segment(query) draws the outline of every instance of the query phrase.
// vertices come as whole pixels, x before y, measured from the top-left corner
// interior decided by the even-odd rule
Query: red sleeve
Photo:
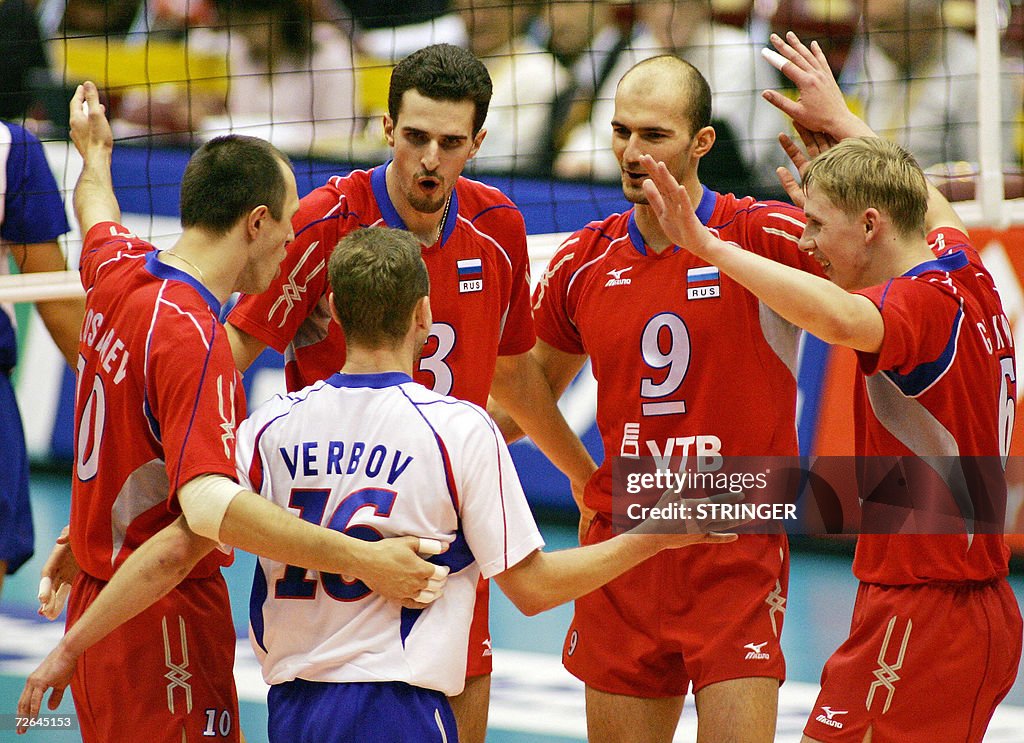
[[[520,211],[509,203],[508,208],[496,207],[481,214],[473,223],[476,228],[497,240],[508,256],[511,266],[511,280],[508,309],[498,347],[498,355],[514,355],[527,352],[533,347],[536,337],[533,316],[530,305],[530,269],[525,224]]]
[[[584,354],[585,350],[573,320],[573,315],[569,306],[569,284],[581,260],[587,229],[575,233],[561,245],[546,268],[534,292],[533,305],[538,337],[553,347],[570,354]]]
[[[824,277],[820,264],[808,254],[799,249],[798,243],[804,229],[805,219],[802,209],[787,203],[774,201],[757,202],[757,208],[751,210],[746,232],[746,240],[743,247],[780,263],[794,267],[819,276]]]
[[[937,258],[956,250],[961,250],[967,253],[972,263],[979,264],[980,258],[967,235],[951,227],[941,227],[929,233],[928,238],[929,246]]]
[[[321,188],[312,192],[301,200],[300,207],[293,220],[296,237],[289,245],[278,275],[263,294],[242,296],[229,316],[230,323],[280,352],[284,352],[303,322],[313,311],[320,299],[327,291],[327,261],[339,238],[345,220],[338,205],[339,195],[334,189]]]
[[[120,250],[145,252],[156,250],[151,244],[140,239],[126,227],[118,223],[109,221],[96,223],[87,233],[83,242],[80,260],[80,272],[83,286],[88,290],[94,284],[98,268],[101,264]]]
[[[908,374],[920,365],[935,361],[946,351],[962,309],[950,284],[925,276],[920,278],[898,277],[884,284],[855,292],[869,298],[878,308],[883,318],[884,332],[882,347],[877,354],[857,352],[860,370],[868,375],[881,371],[894,371],[900,374]]]
[[[159,319],[159,329],[153,336],[163,340],[153,343],[147,358],[148,365],[146,398],[153,418],[157,423],[164,452],[171,502],[177,508],[174,496],[180,485],[201,474],[221,474],[236,480],[235,457],[235,431],[245,412],[244,392],[223,327],[208,311],[204,317],[176,312],[164,312]]]

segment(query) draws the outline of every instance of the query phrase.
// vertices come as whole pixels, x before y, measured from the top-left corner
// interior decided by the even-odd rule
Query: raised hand
[[[704,246],[716,239],[700,221],[697,217],[686,189],[679,184],[664,164],[653,159],[650,155],[645,154],[640,157],[641,165],[650,177],[643,182],[643,189],[652,210],[657,217],[666,236],[676,244],[701,257],[705,257]]]
[[[779,142],[802,178],[811,160],[837,143],[835,139],[829,135],[822,132],[813,132],[794,122],[794,126],[802,141],[806,150],[802,150],[787,134],[779,134]],[[780,167],[776,169],[777,177],[793,203],[798,207],[802,207],[804,202],[804,196],[801,185],[787,168]]]
[[[90,153],[99,152],[111,153],[113,146],[113,137],[110,125],[105,115],[105,107],[100,103],[98,90],[93,82],[87,81],[78,86],[70,104],[70,112],[69,121],[71,138],[79,152],[88,163]]]
[[[797,86],[799,97],[795,101],[775,90],[764,91],[762,95],[767,101],[778,108],[807,131],[827,134],[836,141],[851,136],[876,136],[869,126],[850,111],[834,77],[823,52],[816,41],[812,41],[810,47],[804,45],[796,34],[790,31],[785,39],[774,33],[770,38],[777,51],[765,50],[765,57]]]

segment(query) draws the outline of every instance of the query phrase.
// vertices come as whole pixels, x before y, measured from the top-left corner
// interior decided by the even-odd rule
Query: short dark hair
[[[653,65],[661,73],[670,78],[672,86],[684,87],[687,93],[686,113],[691,125],[690,135],[694,135],[701,129],[712,124],[712,95],[709,84],[700,71],[692,64],[675,54],[662,54],[640,61],[624,74],[622,80],[635,70]]]
[[[429,295],[429,278],[422,256],[419,241],[408,231],[382,227],[371,227],[354,231],[343,237],[332,253],[328,265],[328,276],[334,296],[334,305],[348,341],[364,347],[396,346],[405,336],[414,307],[422,298]]]
[[[244,135],[227,135],[212,139],[193,154],[182,177],[180,197],[181,224],[185,228],[200,228],[218,236],[228,233],[239,220],[261,204],[267,206],[273,218],[278,220],[282,218],[287,186],[281,168],[282,163],[291,168],[288,158],[265,140]]]
[[[474,136],[480,131],[485,121],[492,93],[491,77],[483,63],[467,50],[450,44],[435,44],[416,51],[401,60],[395,67],[391,76],[388,100],[388,112],[392,121],[397,122],[404,92],[414,89],[424,96],[436,100],[458,102],[468,100],[473,102],[475,109],[473,127]]]

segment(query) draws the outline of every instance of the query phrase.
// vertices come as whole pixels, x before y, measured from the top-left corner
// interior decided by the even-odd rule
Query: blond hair
[[[905,236],[923,236],[925,232],[925,217],[928,201],[927,183],[920,167],[912,155],[897,144],[879,138],[859,137],[844,140],[814,159],[802,177],[804,192],[814,184],[835,206],[848,215],[858,214],[869,208],[874,208],[888,216],[896,229]]]

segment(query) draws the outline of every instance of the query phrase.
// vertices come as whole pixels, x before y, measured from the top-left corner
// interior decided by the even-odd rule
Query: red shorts
[[[70,684],[84,743],[181,743],[186,735],[188,741],[239,741],[238,703],[233,677],[235,638],[226,583],[219,572],[208,578],[187,580],[144,612],[125,623],[83,654]],[[75,580],[69,601],[68,626],[73,625],[106,584],[82,572]]]
[[[786,537],[779,535],[747,535],[730,544],[696,546],[662,552],[599,589],[575,601],[575,612],[563,650],[563,664],[572,674],[599,691],[648,698],[681,696],[692,686],[694,693],[709,684],[737,678],[767,677],[785,680],[785,666],[780,643],[788,584],[789,552]],[[612,537],[611,521],[598,515],[583,540],[588,545]]]
[[[828,659],[822,674],[822,687],[805,729],[805,734],[819,741],[860,743],[869,727],[873,728],[873,743],[933,743],[937,741],[980,741],[998,703],[1004,698],[1015,678],[1022,647],[1022,621],[1016,600],[1005,578],[986,584],[931,584],[896,587],[862,583],[858,590],[849,639]]]
[[[479,577],[476,594],[476,600],[469,638],[466,678],[492,674],[492,652],[488,618],[489,612],[489,581]]]

